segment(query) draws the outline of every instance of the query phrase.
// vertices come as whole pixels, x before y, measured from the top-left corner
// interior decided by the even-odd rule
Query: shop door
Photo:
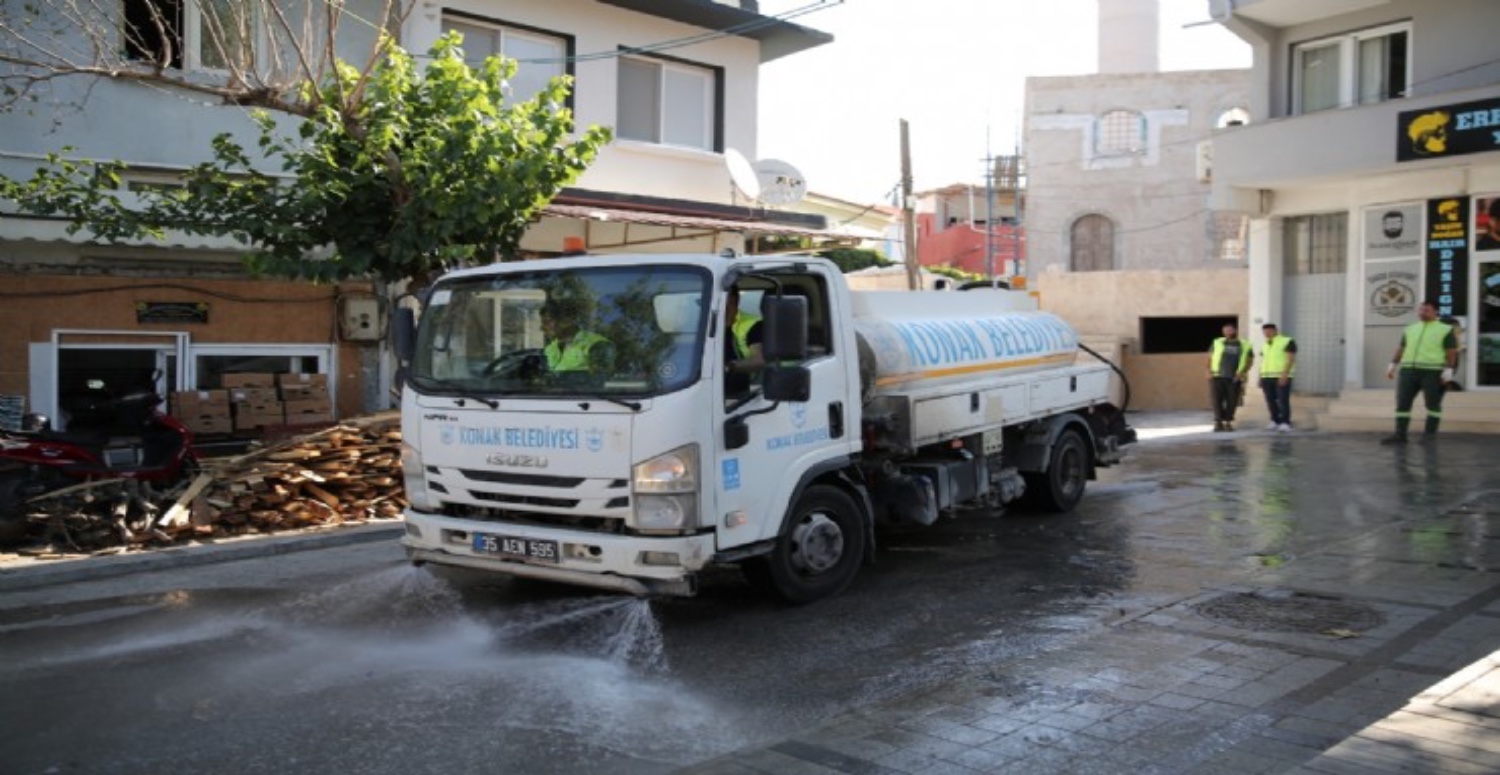
[[[1294,389],[1297,393],[1317,395],[1335,395],[1342,389],[1345,357],[1346,274],[1338,273],[1298,275],[1285,277],[1283,307],[1286,321],[1277,321],[1282,333],[1293,337],[1298,348]]]
[[[169,372],[173,365],[169,358],[170,350],[148,347],[116,346],[107,348],[69,347],[58,350],[57,369],[57,390],[60,427],[66,429],[68,420],[86,407],[97,404],[100,394],[90,383],[102,383],[105,394],[118,395],[150,390],[165,398],[176,377]]]
[[[39,407],[49,404],[55,427],[66,430],[69,417],[82,408],[98,402],[99,394],[89,385],[93,381],[102,382],[106,392],[117,395],[142,390],[152,390],[165,398],[171,391],[180,389],[178,369],[181,362],[180,355],[188,342],[185,334],[140,334],[120,332],[56,330],[53,337],[54,368],[48,391],[50,402],[36,401]]]
[[[1470,356],[1476,387],[1500,388],[1500,257],[1488,258],[1477,263],[1478,302],[1474,317],[1476,325],[1472,339],[1474,355]]]

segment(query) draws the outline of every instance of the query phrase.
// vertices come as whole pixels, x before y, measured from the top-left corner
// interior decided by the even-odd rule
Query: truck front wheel
[[[1027,485],[1027,501],[1043,509],[1052,512],[1067,512],[1074,508],[1083,496],[1088,475],[1089,460],[1087,444],[1076,430],[1066,430],[1054,442],[1045,472],[1025,474]]]
[[[860,511],[852,498],[840,488],[824,485],[814,485],[805,490],[792,511],[789,523],[778,538],[775,548],[769,556],[750,560],[743,570],[756,586],[766,587],[788,602],[799,605],[838,594],[853,580],[864,555],[866,535]]]

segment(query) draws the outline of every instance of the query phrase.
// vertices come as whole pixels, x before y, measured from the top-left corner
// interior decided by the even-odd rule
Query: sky
[[[908,120],[915,191],[957,183],[983,183],[985,155],[1012,154],[1019,140],[1026,76],[1086,75],[1097,71],[1097,0],[845,0],[839,4],[826,0],[828,8],[796,17],[795,23],[833,34],[835,41],[761,66],[757,157],[786,160],[804,174],[809,190],[863,204],[888,201],[900,178],[899,121]],[[1159,66],[1164,71],[1250,67],[1250,47],[1218,25],[1184,26],[1207,20],[1208,0],[1160,0]],[[776,14],[815,4],[820,0],[760,0],[761,14]]]

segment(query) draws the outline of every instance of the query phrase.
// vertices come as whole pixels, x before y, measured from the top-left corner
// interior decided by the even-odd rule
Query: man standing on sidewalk
[[[1405,444],[1411,419],[1411,409],[1418,391],[1424,395],[1427,414],[1422,442],[1434,441],[1442,417],[1441,406],[1446,386],[1452,381],[1457,359],[1457,339],[1453,326],[1438,319],[1437,308],[1433,301],[1424,301],[1418,308],[1418,321],[1407,326],[1387,371],[1387,379],[1396,379],[1399,370],[1394,434],[1382,440],[1382,444]]]
[[[1290,419],[1291,415],[1290,398],[1296,362],[1297,345],[1292,337],[1279,334],[1277,326],[1273,323],[1267,323],[1262,326],[1265,342],[1261,354],[1260,383],[1271,419],[1267,429],[1287,432],[1291,430]]]
[[[1232,431],[1235,412],[1239,396],[1252,359],[1249,345],[1237,337],[1237,326],[1233,323],[1226,323],[1222,328],[1223,336],[1215,339],[1211,345],[1209,363],[1209,375],[1215,422],[1214,431]]]

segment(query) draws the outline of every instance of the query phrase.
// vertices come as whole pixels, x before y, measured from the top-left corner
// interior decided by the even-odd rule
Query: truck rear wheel
[[[1089,461],[1087,444],[1076,430],[1068,430],[1061,433],[1053,444],[1046,472],[1024,474],[1027,484],[1027,501],[1044,510],[1054,512],[1067,512],[1074,508],[1083,496],[1087,480]]]
[[[842,490],[832,486],[814,485],[805,491],[794,506],[787,526],[778,538],[775,548],[769,556],[748,561],[744,568],[745,575],[756,587],[767,587],[781,598],[793,604],[807,603],[838,594],[854,579],[864,554],[866,533],[860,511],[852,498]]]

